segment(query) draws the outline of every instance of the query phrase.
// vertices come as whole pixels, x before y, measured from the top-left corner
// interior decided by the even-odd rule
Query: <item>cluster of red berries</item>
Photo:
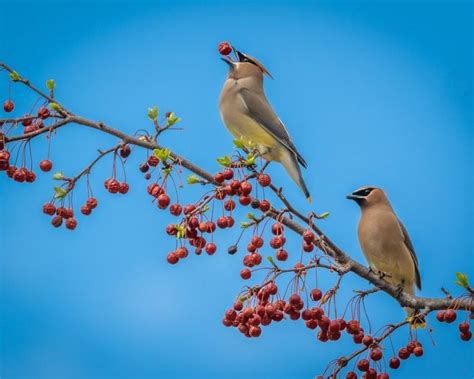
[[[185,216],[182,224],[169,224],[166,229],[167,235],[177,235],[179,230],[183,230],[183,236],[195,250],[195,255],[200,255],[203,249],[208,255],[212,255],[217,251],[217,247],[215,243],[207,241],[204,237],[204,233],[213,234],[217,228],[216,223],[210,220],[209,221],[201,220],[192,213],[196,210],[195,204],[187,204],[183,210],[179,204],[174,204],[170,206],[170,212],[175,215],[179,215],[182,211]],[[169,253],[167,257],[167,261],[172,264],[176,264],[179,260],[188,256],[188,251],[185,247],[181,247]]]
[[[86,202],[81,208],[81,213],[86,216],[90,215],[92,212],[92,210],[96,208],[98,204],[97,200],[93,197],[89,197]]]
[[[104,186],[110,194],[115,194],[117,193],[124,194],[128,193],[129,189],[129,187],[128,183],[124,182],[119,182],[117,179],[113,178],[109,178],[104,181]]]
[[[67,229],[74,230],[77,225],[77,221],[74,217],[74,212],[72,208],[66,208],[63,206],[57,207],[52,203],[46,203],[43,207],[43,213],[48,214],[46,215],[52,216],[51,223],[54,227],[58,228],[63,224],[63,220],[65,220],[64,224]]]
[[[50,112],[48,108],[43,106],[38,109],[37,116],[32,116],[28,114],[24,115],[21,122],[24,128],[24,133],[30,133],[42,129],[44,126],[43,120],[44,120],[50,117]]]
[[[150,169],[150,167],[157,167],[160,162],[159,158],[154,155],[150,155],[147,160],[147,162],[145,162],[139,165],[139,170],[143,173],[145,174],[145,179],[147,180],[151,178],[151,173],[147,171],[151,170]]]
[[[445,311],[438,311],[436,317],[439,322],[453,323],[456,320],[457,316],[456,311],[452,309],[449,309]],[[472,332],[470,330],[470,323],[465,321],[459,324],[460,337],[462,341],[467,341],[471,340],[472,336]]]
[[[7,176],[17,182],[22,183],[33,183],[36,179],[36,174],[31,170],[29,170],[25,167],[18,168],[14,166],[10,166],[9,164],[2,163],[1,157],[0,160],[0,170],[7,165],[6,172]],[[0,151],[0,157],[3,155],[4,151]]]
[[[10,154],[9,151],[5,150],[0,150],[0,171],[7,171],[10,166],[9,162],[10,158]]]
[[[166,192],[165,188],[156,183],[152,183],[147,186],[147,190],[148,194],[156,199],[158,208],[161,209],[167,209],[171,202],[171,198]],[[181,215],[182,211],[182,206],[177,203],[170,206],[170,213],[175,216]]]

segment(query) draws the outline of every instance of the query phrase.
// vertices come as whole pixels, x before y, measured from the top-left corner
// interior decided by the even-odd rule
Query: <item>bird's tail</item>
[[[300,166],[297,159],[296,155],[290,151],[286,150],[281,159],[281,163],[284,167],[290,176],[298,186],[303,192],[309,203],[313,202],[312,201],[310,194],[305,183],[302,175]]]

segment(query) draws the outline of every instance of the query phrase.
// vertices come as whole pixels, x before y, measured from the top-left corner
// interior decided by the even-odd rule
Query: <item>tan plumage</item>
[[[281,163],[292,178],[302,190],[307,198],[310,199],[310,195],[302,176],[299,164],[306,168],[306,163],[295,147],[284,125],[272,109],[265,95],[263,88],[263,75],[271,76],[262,64],[255,59],[234,49],[238,58],[236,62],[229,59],[224,59],[229,65],[229,72],[220,96],[220,114],[225,125],[234,137],[242,140],[245,145],[256,148],[264,159]]]
[[[418,261],[413,246],[406,230],[395,214],[383,190],[373,187],[362,187],[346,197],[356,201],[362,210],[358,228],[358,235],[361,248],[372,270],[383,274],[385,280],[394,285],[403,287],[404,291],[414,295],[416,286],[421,290],[421,280],[418,265]],[[407,312],[410,316],[414,311],[407,308]]]

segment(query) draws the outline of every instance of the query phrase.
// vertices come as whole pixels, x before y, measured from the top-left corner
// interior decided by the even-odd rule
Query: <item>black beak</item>
[[[348,196],[347,194],[346,199],[352,200],[355,200],[360,199],[358,196],[351,194],[349,195]]]

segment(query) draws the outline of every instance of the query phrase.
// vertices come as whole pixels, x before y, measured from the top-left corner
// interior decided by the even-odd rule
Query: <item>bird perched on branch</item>
[[[372,270],[382,276],[385,280],[412,295],[415,295],[415,286],[421,289],[421,281],[417,256],[407,231],[394,212],[386,195],[382,189],[373,187],[362,187],[346,197],[354,201],[361,207],[361,216],[358,227],[358,235],[361,248]],[[414,315],[414,310],[410,308],[405,308],[409,317]]]
[[[229,71],[220,96],[220,114],[225,125],[234,137],[241,140],[247,147],[256,148],[262,157],[269,161],[276,161],[282,164],[290,176],[304,193],[307,199],[311,201],[310,195],[301,173],[300,164],[304,167],[308,166],[296,148],[283,124],[270,105],[265,95],[263,87],[263,75],[271,76],[267,69],[256,59],[233,48],[236,58],[236,62],[228,56],[221,58],[229,65]]]

